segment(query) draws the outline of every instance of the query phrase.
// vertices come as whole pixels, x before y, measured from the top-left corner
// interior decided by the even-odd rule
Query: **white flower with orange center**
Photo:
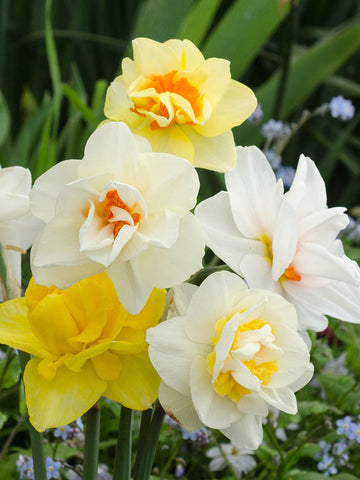
[[[310,329],[321,332],[327,325],[325,314],[354,323],[360,323],[360,270],[357,264],[345,255],[341,242],[337,237],[339,233],[348,223],[348,218],[341,207],[328,208],[324,182],[312,159],[301,155],[294,180],[288,192],[284,194],[282,180],[277,181],[269,163],[263,153],[255,147],[237,147],[238,161],[234,169],[225,175],[227,192],[221,192],[198,205],[196,215],[204,228],[207,245],[236,272],[243,276],[251,288],[263,288],[276,291],[296,306],[300,330]]]
[[[150,358],[161,379],[159,399],[166,412],[186,429],[192,431],[205,426],[219,430],[239,448],[256,449],[262,441],[262,417],[267,416],[269,404],[291,414],[296,413],[297,407],[294,392],[303,387],[311,378],[313,371],[307,347],[297,332],[297,320],[295,308],[282,297],[272,292],[248,289],[243,280],[236,275],[228,272],[221,272],[210,275],[199,287],[175,287],[175,299],[178,290],[182,301],[175,303],[180,307],[174,316],[147,331]]]
[[[122,63],[122,74],[113,81],[107,92],[104,112],[108,119],[126,122],[133,132],[148,138],[154,151],[168,152],[185,158],[196,166],[223,172],[232,168],[236,160],[235,146],[231,129],[245,121],[256,108],[256,99],[252,91],[244,85],[231,79],[230,63],[224,59],[212,58],[206,60],[194,44],[188,40],[181,41],[174,39],[161,43],[145,38],[138,38],[133,41],[134,61],[126,57]]]
[[[33,275],[37,283],[65,288],[84,278],[106,270],[113,282],[120,301],[130,313],[135,314],[141,310],[154,287],[163,288],[175,285],[185,280],[200,267],[205,245],[199,223],[189,211],[195,205],[199,186],[198,176],[194,168],[186,160],[172,155],[152,152],[149,144],[141,137],[134,136],[125,124],[118,122],[110,122],[97,129],[88,140],[83,160],[70,160],[59,163],[39,178],[35,183],[31,196],[32,212],[48,223],[33,245],[31,260]]]

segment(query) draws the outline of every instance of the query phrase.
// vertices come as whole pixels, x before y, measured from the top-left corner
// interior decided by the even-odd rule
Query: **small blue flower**
[[[345,417],[336,421],[336,426],[338,427],[336,431],[337,435],[344,435],[348,438],[350,438],[349,435],[351,432],[351,427],[353,423],[351,417],[349,416],[345,416]]]
[[[319,459],[324,455],[329,453],[331,449],[332,445],[323,440],[322,439],[319,443],[321,450],[315,453],[314,457],[315,459]]]
[[[276,174],[276,178],[278,179],[282,179],[283,182],[285,187],[288,188],[290,187],[293,181],[295,174],[295,170],[293,167],[289,166],[280,166],[277,171]]]
[[[275,139],[286,138],[291,132],[291,130],[288,124],[282,123],[284,122],[273,120],[275,119],[270,119],[269,121],[265,123],[262,127],[261,132],[264,137],[268,139]]]
[[[54,431],[54,436],[57,438],[61,437],[63,440],[67,440],[67,439],[72,437],[73,435],[73,429],[68,425],[64,425],[66,426],[61,426],[56,428]]]
[[[20,476],[20,480],[27,479],[33,479],[34,477],[34,473],[33,462],[32,458],[29,457],[25,455],[19,455],[19,457],[17,461],[16,462],[18,472],[19,470]]]
[[[319,471],[323,471],[326,476],[332,475],[337,473],[337,469],[334,463],[333,463],[335,458],[327,454],[325,454],[322,459],[318,464],[317,466]]]
[[[185,469],[183,464],[181,463],[177,463],[175,469],[175,478],[179,478],[183,477],[185,473]]]
[[[264,152],[266,157],[270,164],[273,169],[276,170],[280,167],[282,159],[283,158],[274,151],[275,150],[269,149]]]
[[[185,440],[190,440],[194,442],[196,442],[203,445],[208,443],[208,434],[207,429],[206,427],[202,427],[202,428],[191,433],[184,429],[182,429],[182,438]]]
[[[56,479],[60,478],[60,474],[59,470],[62,464],[58,461],[54,461],[51,457],[47,457],[46,460],[46,466],[47,478],[48,480],[52,479]]]
[[[333,118],[339,118],[345,121],[352,119],[354,117],[355,109],[351,101],[351,100],[346,99],[341,95],[332,98],[329,104],[330,113]]]
[[[352,422],[350,425],[350,427],[348,437],[349,439],[354,440],[358,443],[360,443],[360,422],[358,423]]]
[[[248,121],[251,123],[255,124],[259,124],[261,121],[264,115],[261,106],[261,104],[258,104],[256,108],[252,114],[248,117]]]

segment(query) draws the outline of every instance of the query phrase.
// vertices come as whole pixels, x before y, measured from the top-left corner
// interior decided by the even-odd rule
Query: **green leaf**
[[[70,102],[81,114],[84,119],[89,123],[95,127],[97,126],[99,122],[90,108],[83,102],[78,94],[68,85],[63,85],[63,91],[65,95]]]
[[[146,37],[162,42],[174,37],[183,19],[188,12],[193,0],[148,0],[142,4],[135,22],[135,25],[131,34],[131,38]]]
[[[189,12],[183,20],[177,34],[177,38],[190,40],[197,45],[200,45],[204,38],[208,30],[221,3],[221,0],[200,0]]]
[[[8,414],[7,416],[4,412],[0,411],[0,431],[7,420],[8,418]]]
[[[308,471],[298,470],[297,469],[289,472],[285,478],[287,480],[321,480],[328,479],[329,477],[319,473],[316,473]],[[330,478],[334,478],[336,477],[332,477]]]
[[[19,380],[21,372],[20,364],[18,355],[14,355],[16,356],[11,360],[10,364],[7,364],[7,357],[3,359],[0,363],[0,378],[2,377],[5,367],[6,370],[1,387],[5,388],[9,388],[16,384]]]
[[[328,401],[333,404],[344,412],[354,415],[359,414],[358,398],[360,393],[353,391],[357,387],[357,382],[352,377],[345,375],[324,374],[318,376],[319,383],[324,387]]]
[[[289,2],[283,2],[283,7],[278,0],[237,0],[228,10],[217,25],[204,46],[203,51],[205,57],[224,57],[231,61],[231,69],[233,78],[238,78],[244,73],[263,45],[268,39],[282,20],[287,14],[289,10]]]
[[[10,132],[11,121],[10,117],[10,113],[6,102],[0,90],[0,127],[1,125],[0,132],[0,146],[5,142]]]
[[[305,101],[308,96],[331,74],[339,68],[360,46],[360,21],[358,20],[338,29],[334,30],[331,34],[300,55],[292,59],[282,106],[282,119],[286,117]],[[255,92],[264,113],[264,122],[273,115],[274,103],[279,83],[281,72],[277,71],[272,77]],[[235,134],[237,144],[244,145],[258,144],[261,140],[260,127],[253,126],[247,122],[236,129]]]
[[[298,411],[301,417],[304,417],[312,415],[318,415],[326,412],[332,409],[331,408],[330,406],[322,402],[314,400],[315,401],[302,401],[298,402]]]

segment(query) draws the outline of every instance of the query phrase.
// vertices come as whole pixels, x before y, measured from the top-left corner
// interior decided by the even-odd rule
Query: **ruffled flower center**
[[[286,279],[296,281],[300,281],[301,279],[301,275],[297,272],[296,271],[292,262],[291,262],[284,271],[283,275],[281,276],[279,280]],[[265,234],[261,236],[260,240],[264,243],[265,249],[265,254],[271,265],[272,265],[273,261],[272,241]]]
[[[169,127],[175,123],[182,124],[195,125],[199,123],[198,119],[203,114],[204,99],[197,88],[191,84],[187,78],[183,76],[183,72],[177,70],[173,70],[165,75],[154,75],[149,78],[140,77],[135,87],[134,91],[130,92],[130,97],[135,106],[131,108],[133,112],[150,119],[150,128],[153,130]]]
[[[138,225],[141,219],[141,213],[136,212],[123,202],[118,193],[116,189],[108,191],[104,200],[101,204],[101,208],[103,209],[103,215],[104,219],[108,222],[112,222],[113,228],[113,234],[115,240],[119,232],[124,225],[134,226]],[[113,207],[116,207],[115,211]]]
[[[262,386],[268,385],[274,372],[278,370],[276,358],[280,355],[279,348],[275,346],[272,326],[268,323],[261,319],[252,320],[243,324],[239,324],[239,313],[230,318],[225,317],[216,322],[215,329],[218,335],[212,339],[214,349],[207,358],[208,371],[213,378],[212,382],[215,392],[222,396],[227,395],[233,402],[238,403],[243,396],[260,390]]]

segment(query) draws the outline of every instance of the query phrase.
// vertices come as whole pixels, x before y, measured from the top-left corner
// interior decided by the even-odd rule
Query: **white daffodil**
[[[4,249],[8,271],[8,282],[12,282],[13,277],[20,287],[21,283],[21,250],[28,250],[37,234],[44,223],[30,214],[29,195],[31,187],[31,174],[29,170],[19,166],[12,166],[14,167],[0,168],[0,241]],[[3,300],[2,293],[0,289],[0,300]]]
[[[256,449],[262,441],[262,418],[268,414],[268,404],[292,414],[298,411],[294,392],[305,385],[311,378],[313,371],[307,347],[297,332],[297,320],[295,308],[280,295],[261,290],[249,290],[243,280],[235,274],[227,272],[219,272],[211,275],[198,287],[193,287],[193,295],[189,296],[189,289],[178,297],[181,313],[146,331],[150,358],[161,379],[159,394],[160,402],[167,413],[190,432],[205,426],[219,430],[240,448]]]
[[[141,137],[134,136],[125,124],[118,122],[110,122],[99,127],[90,137],[86,145],[83,159],[62,161],[36,180],[31,196],[32,212],[48,223],[34,244],[31,257],[32,270],[36,282],[49,286],[54,284],[63,289],[84,278],[106,270],[113,282],[120,301],[130,313],[135,314],[141,310],[154,287],[163,288],[175,285],[185,280],[200,267],[204,249],[204,243],[200,224],[189,211],[195,205],[199,186],[198,176],[194,168],[186,160],[169,154],[153,153],[147,141]]]
[[[342,207],[328,208],[324,182],[312,159],[301,155],[294,180],[288,192],[284,194],[282,180],[277,181],[265,155],[255,147],[237,147],[238,161],[236,167],[224,176],[228,192],[221,192],[201,203],[196,210],[196,215],[204,227],[207,245],[236,272],[243,276],[251,288],[265,288],[279,293],[296,306],[300,330],[310,329],[321,332],[327,324],[326,314],[349,322],[360,323],[360,270],[357,264],[345,255],[341,241],[337,239],[338,233],[348,224],[348,218]]]

